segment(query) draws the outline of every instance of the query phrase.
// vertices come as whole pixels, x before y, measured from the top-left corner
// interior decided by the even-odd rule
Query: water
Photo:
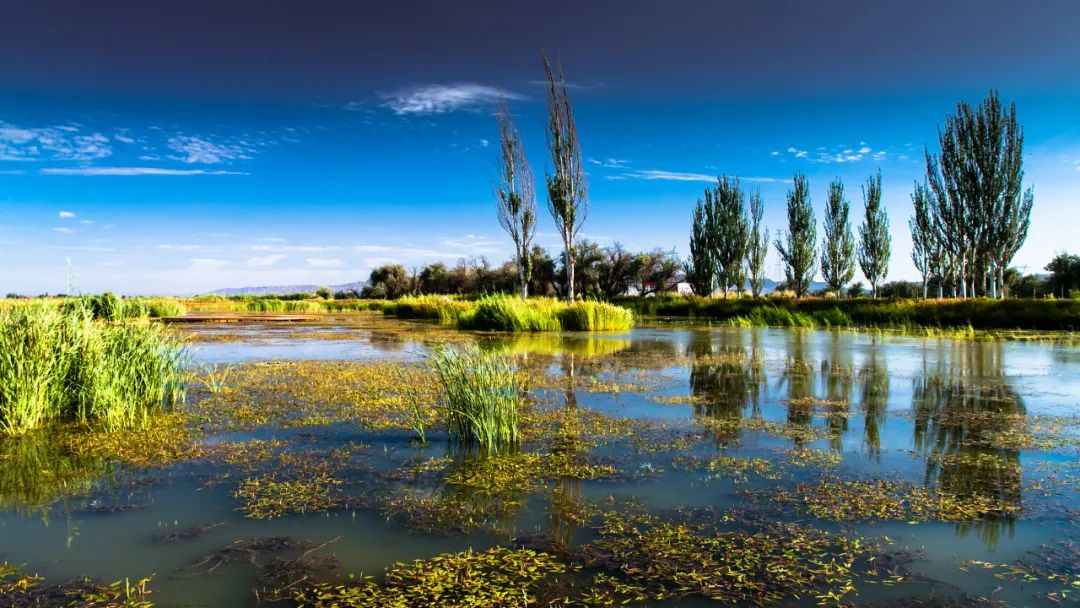
[[[592,455],[617,464],[621,480],[556,481],[566,493],[607,505],[633,498],[658,517],[676,508],[737,509],[771,504],[746,494],[819,481],[823,467],[793,466],[789,450],[810,448],[840,457],[826,474],[846,480],[892,480],[968,498],[978,495],[1024,509],[1014,516],[986,517],[977,522],[835,521],[810,517],[786,503],[770,516],[848,535],[892,539],[892,549],[913,551],[917,559],[904,566],[908,581],[892,587],[860,583],[848,603],[907,603],[909,597],[989,597],[1012,606],[1049,605],[1046,595],[1068,586],[1055,582],[1010,583],[994,577],[1000,570],[963,566],[968,559],[1007,565],[1079,537],[1080,490],[1075,417],[1080,389],[1080,356],[1076,349],[1047,343],[991,342],[800,330],[647,327],[616,335],[505,336],[454,332],[426,324],[394,322],[375,315],[355,315],[312,326],[185,327],[195,343],[195,364],[248,364],[279,360],[416,362],[433,343],[473,341],[507,350],[551,379],[533,393],[547,407],[573,407],[646,422],[650,442],[691,438],[678,449],[644,449],[632,439],[601,443]],[[287,535],[329,545],[319,553],[337,556],[341,571],[379,575],[390,564],[471,548],[480,549],[541,533],[560,535],[575,545],[595,539],[595,531],[547,516],[547,489],[529,493],[494,526],[459,534],[419,531],[369,505],[353,504],[324,513],[259,520],[244,518],[233,495],[237,480],[252,471],[200,461],[149,472],[120,470],[113,479],[40,509],[27,508],[35,474],[2,473],[0,484],[0,561],[18,562],[56,582],[82,575],[109,581],[154,575],[152,599],[160,606],[234,606],[254,603],[257,569],[249,564],[227,564],[206,575],[190,565],[237,539]],[[322,427],[291,429],[261,426],[210,436],[209,442],[278,438],[291,450],[314,453],[352,443],[362,444],[342,492],[357,495],[391,486],[397,492],[432,492],[431,480],[387,480],[386,474],[418,458],[454,453],[438,432],[421,448],[403,431],[368,432],[349,424],[333,423]],[[713,474],[677,464],[677,457],[711,458],[719,455],[763,458],[776,464],[779,476]],[[1034,446],[972,441],[984,429],[1010,428],[1004,421],[1039,424],[1036,438],[1057,437],[1057,443]],[[167,544],[155,543],[155,533],[220,522],[202,536]],[[751,419],[805,432],[769,433],[744,424]],[[48,467],[88,466],[47,452]],[[1080,565],[1066,561],[1051,566],[1073,578]],[[0,470],[22,461],[0,457]],[[727,421],[728,427],[709,427],[709,421]],[[196,389],[191,400],[207,398]]]

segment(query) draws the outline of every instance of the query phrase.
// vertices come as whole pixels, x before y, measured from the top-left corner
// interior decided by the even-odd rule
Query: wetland
[[[350,313],[291,324],[188,324],[170,327],[188,349],[185,398],[144,426],[111,429],[67,423],[0,440],[0,585],[5,605],[236,606],[253,604],[324,606],[562,606],[825,605],[1041,606],[1075,603],[1080,595],[1080,352],[1068,344],[910,336],[835,330],[643,324],[629,331],[515,334],[456,330],[432,322],[400,320],[375,313]],[[518,399],[514,439],[483,446],[455,436],[432,355],[448,349],[502,358]]]

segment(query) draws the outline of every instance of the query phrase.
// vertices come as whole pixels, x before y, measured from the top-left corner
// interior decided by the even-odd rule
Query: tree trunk
[[[519,256],[519,276],[521,291],[521,297],[523,301],[528,299],[528,283],[525,276],[525,264],[524,259]]]
[[[572,245],[568,240],[564,240],[565,247],[564,256],[564,262],[566,267],[568,284],[567,287],[567,298],[570,303],[574,302],[575,298],[575,287],[574,283],[575,275],[575,271],[571,253],[572,249]]]

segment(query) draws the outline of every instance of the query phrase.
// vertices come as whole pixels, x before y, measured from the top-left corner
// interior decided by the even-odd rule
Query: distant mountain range
[[[233,296],[244,295],[264,296],[271,295],[279,295],[301,293],[313,293],[322,285],[279,285],[277,286],[256,286],[233,288],[225,288],[209,292],[209,295]],[[359,292],[366,286],[366,282],[361,281],[337,285],[331,285],[325,286],[334,292],[345,291],[354,291]]]

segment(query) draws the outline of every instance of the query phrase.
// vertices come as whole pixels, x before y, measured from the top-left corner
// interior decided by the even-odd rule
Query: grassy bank
[[[475,301],[453,299],[441,296],[417,296],[402,298],[389,304],[383,309],[384,313],[404,318],[434,319],[464,329],[521,332],[556,331],[619,331],[633,328],[634,316],[628,309],[610,304],[592,301],[570,303],[550,298],[532,298],[524,302],[515,296],[487,296]]]
[[[997,300],[982,299],[950,300],[793,298],[772,297],[764,298],[705,298],[693,297],[626,299],[618,302],[641,316],[680,317],[711,320],[746,326],[819,327],[925,328],[994,330],[1080,331],[1080,301],[1019,299]]]
[[[161,326],[142,323],[110,323],[95,319],[95,311],[82,300],[72,299],[62,303],[42,302],[0,310],[0,433],[20,434],[43,426],[50,421],[73,421],[86,424],[100,424],[112,428],[133,426],[143,422],[153,413],[172,404],[182,396],[184,388],[183,349]]]

